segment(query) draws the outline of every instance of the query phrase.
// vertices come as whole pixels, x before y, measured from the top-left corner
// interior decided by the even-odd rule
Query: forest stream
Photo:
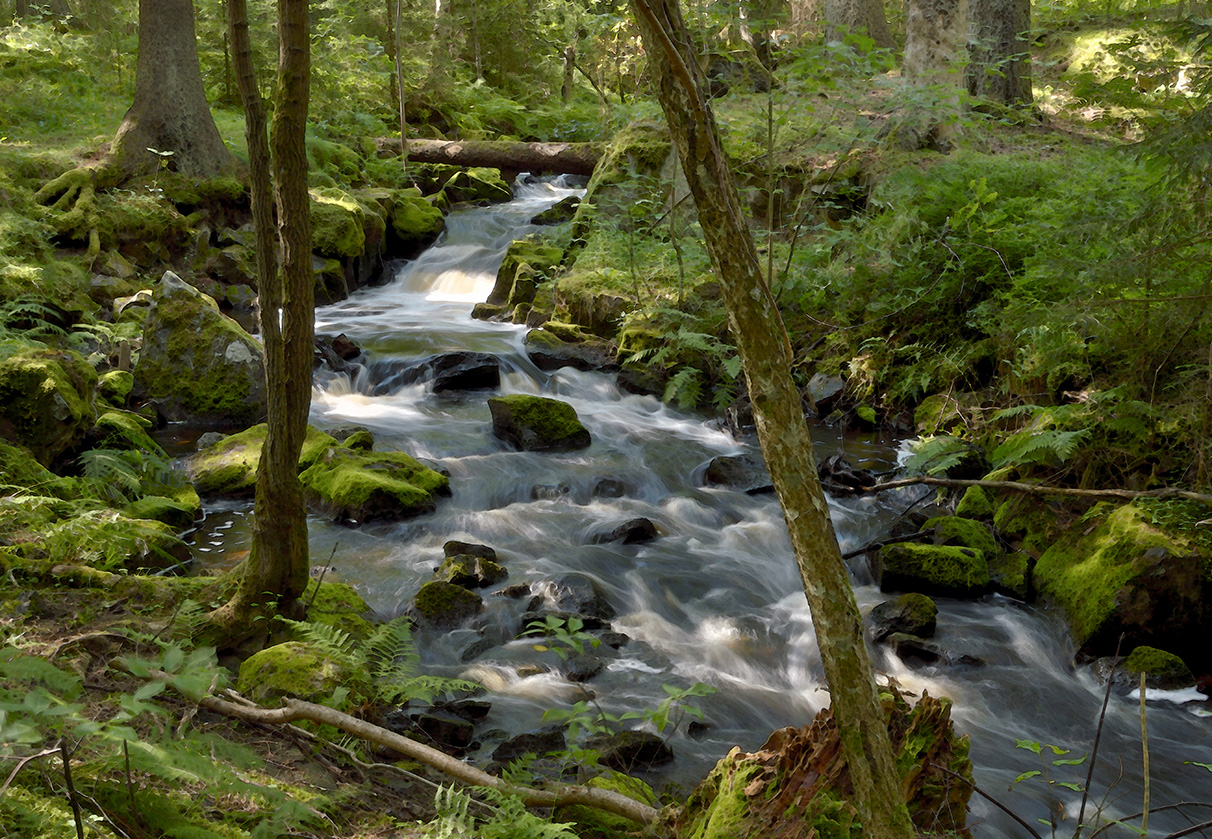
[[[828,701],[810,617],[776,498],[703,485],[705,464],[718,455],[757,453],[755,443],[734,438],[712,419],[680,413],[652,397],[624,393],[611,375],[565,368],[544,374],[527,357],[522,326],[472,320],[470,307],[487,296],[509,242],[534,230],[528,220],[572,191],[554,182],[519,184],[511,203],[453,211],[440,241],[417,259],[400,265],[393,281],[317,311],[316,334],[350,336],[372,360],[355,376],[321,372],[314,393],[311,422],[324,430],[359,425],[373,431],[379,449],[400,449],[449,471],[453,495],[430,514],[400,524],[347,527],[311,520],[312,559],[352,586],[383,616],[399,615],[442,560],[444,542],[453,539],[492,546],[510,573],[507,582],[483,591],[486,610],[473,626],[446,633],[416,632],[424,663],[431,672],[475,678],[491,687],[492,711],[480,727],[482,764],[503,735],[542,727],[544,710],[580,699],[582,688],[560,676],[557,657],[511,635],[526,600],[493,595],[504,586],[530,583],[537,594],[545,582],[573,572],[592,579],[617,613],[611,626],[631,639],[617,651],[602,651],[606,669],[584,685],[610,714],[656,707],[665,696],[662,687],[705,683],[718,691],[696,701],[705,717],[691,737],[684,719],[669,740],[677,759],[648,779],[691,787],[733,746],[753,751],[775,727],[806,724]],[[951,697],[957,729],[971,737],[977,784],[1048,836],[1049,795],[1058,795],[1075,815],[1081,794],[1038,777],[1013,784],[1018,775],[1041,767],[1038,755],[1015,745],[1021,739],[1075,750],[1061,759],[1081,757],[1093,741],[1105,690],[1088,665],[1073,665],[1075,647],[1057,612],[990,594],[978,602],[939,598],[937,643],[968,664],[908,666],[883,645],[873,649],[875,667],[910,693]],[[493,436],[486,391],[435,394],[426,382],[394,387],[390,374],[415,359],[461,350],[492,354],[501,361],[501,392],[550,395],[572,404],[593,437],[590,448],[567,454],[515,452]],[[1153,805],[1212,798],[1212,773],[1187,761],[1212,764],[1209,724],[1195,691],[1150,694],[1148,725]],[[1124,816],[1141,810],[1142,783],[1139,698],[1116,693],[1109,702],[1089,811],[1105,802],[1105,814]],[[830,501],[843,552],[879,539],[915,496],[904,492]],[[210,507],[194,548],[213,565],[248,546],[246,507]],[[882,471],[897,466],[897,441],[815,429],[818,458],[844,451],[855,466]],[[1026,836],[1022,827],[974,794],[969,813],[975,836]],[[636,516],[655,522],[659,537],[643,544],[600,543],[594,537]],[[884,599],[861,557],[850,564],[856,594],[863,614]],[[1153,831],[1178,830],[1190,823],[1179,813],[1162,812],[1150,820]],[[1053,767],[1051,780],[1083,783],[1087,766]],[[476,641],[485,650],[468,662],[462,655]]]

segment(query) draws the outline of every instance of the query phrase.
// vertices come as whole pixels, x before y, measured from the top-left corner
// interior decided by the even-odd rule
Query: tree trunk
[[[906,12],[906,33],[902,72],[903,77],[917,85],[942,84],[959,87],[965,80],[960,62],[966,59],[968,0],[908,0]]]
[[[408,142],[408,153],[410,161],[474,167],[486,167],[516,171],[547,172],[590,175],[601,155],[599,147],[589,143],[528,143],[508,141],[454,141],[413,139]],[[398,138],[381,138],[375,141],[380,155],[389,156],[400,153],[401,144]]]
[[[721,147],[714,117],[703,93],[701,73],[676,0],[631,0],[659,88],[658,94],[696,206],[707,249],[723,290],[731,332],[740,352],[762,450],[785,515],[822,656],[834,711],[853,784],[854,804],[863,821],[864,836],[874,839],[910,839],[914,833],[893,761],[890,740],[870,666],[861,619],[831,523],[812,454],[813,445],[790,372],[790,349],[776,303],[762,274],[756,249],[742,213],[734,178]]]
[[[969,49],[969,64],[967,70],[968,91],[971,95],[985,98],[1005,105],[1030,104],[1033,100],[1029,57],[1030,45],[1026,37],[1031,27],[1030,14],[1030,0],[970,0]]]
[[[29,16],[29,5],[28,0],[16,0],[15,13],[15,19],[23,19]]]
[[[208,107],[198,59],[192,0],[140,0],[138,51],[134,101],[113,141],[108,160],[126,175],[154,174],[166,160],[168,168],[191,176],[208,177],[235,169],[235,162],[219,134]],[[157,155],[149,148],[172,155]]]
[[[824,9],[824,16],[827,26],[827,37],[831,40],[841,39],[845,34],[865,30],[867,36],[873,40],[877,48],[893,48],[895,44],[888,26],[881,0],[825,0]]]

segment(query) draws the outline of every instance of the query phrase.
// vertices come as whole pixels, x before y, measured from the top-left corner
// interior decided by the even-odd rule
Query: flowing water
[[[400,268],[394,282],[317,311],[317,333],[349,335],[376,361],[361,376],[321,375],[313,398],[312,423],[322,428],[361,426],[373,431],[379,449],[400,449],[449,471],[453,495],[432,514],[400,524],[344,528],[312,520],[312,554],[317,564],[328,562],[383,615],[399,615],[442,559],[442,543],[454,538],[493,546],[510,572],[508,583],[537,583],[574,571],[594,579],[619,614],[612,626],[632,639],[588,685],[607,712],[653,708],[666,696],[661,687],[707,683],[719,692],[698,701],[708,727],[687,737],[685,720],[670,742],[679,758],[654,778],[691,785],[734,745],[752,751],[778,726],[806,724],[827,701],[814,631],[775,497],[701,486],[702,467],[716,455],[754,453],[752,443],[733,438],[712,421],[672,410],[654,398],[623,393],[610,375],[565,369],[543,374],[526,357],[523,327],[471,320],[471,303],[486,298],[508,242],[533,230],[527,220],[572,191],[543,182],[521,187],[511,204],[451,213],[445,234],[433,248]],[[1074,646],[1056,614],[991,595],[978,602],[939,600],[938,642],[950,651],[980,658],[982,665],[908,667],[883,647],[874,650],[875,666],[908,690],[952,697],[957,727],[971,736],[978,784],[1048,836],[1049,793],[1058,795],[1074,819],[1080,794],[1035,777],[1010,788],[1017,775],[1040,766],[1037,756],[1014,745],[1019,738],[1087,751],[1095,733],[1103,690],[1087,668],[1073,666]],[[482,728],[520,732],[542,725],[543,711],[581,698],[580,689],[558,675],[558,659],[493,627],[517,622],[522,606],[488,589],[480,627],[417,635],[427,668],[448,675],[468,674],[492,687],[493,710]],[[514,453],[493,437],[486,393],[434,394],[427,385],[385,386],[383,370],[409,360],[459,349],[494,354],[503,365],[500,392],[545,394],[571,403],[594,438],[589,449],[566,454]],[[1173,700],[1199,698],[1185,693],[1148,705],[1153,804],[1212,799],[1212,773],[1184,761],[1212,763],[1209,721]],[[1118,817],[1139,811],[1142,785],[1138,700],[1117,695],[1111,697],[1093,790]],[[831,512],[844,551],[875,541],[912,499],[903,495],[832,501]],[[818,431],[817,456],[845,451],[854,465],[879,470],[895,467],[896,451],[890,442]],[[198,539],[199,551],[231,556],[247,545],[246,508],[214,508]],[[653,520],[661,536],[645,545],[594,544],[595,533],[638,515]],[[1027,836],[1026,831],[975,795],[970,814],[976,836]],[[862,611],[883,600],[860,559],[851,568]],[[1189,824],[1181,814],[1154,815],[1150,830],[1158,836]],[[495,645],[468,664],[459,655],[482,634]],[[1084,781],[1086,767],[1056,767],[1054,781]],[[1210,818],[1206,807],[1193,820]]]

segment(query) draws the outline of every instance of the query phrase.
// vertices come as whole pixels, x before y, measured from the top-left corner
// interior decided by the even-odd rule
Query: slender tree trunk
[[[193,4],[191,0],[140,0],[138,47],[134,101],[113,141],[108,160],[128,175],[155,173],[163,159],[147,149],[173,153],[168,159],[170,168],[187,175],[207,177],[234,169],[235,164],[215,125],[207,102],[198,59]]]
[[[985,98],[1005,105],[1030,104],[1033,100],[1029,55],[1030,45],[1027,38],[1031,25],[1030,0],[970,0],[969,15],[969,63],[967,71],[968,90],[971,95]]]
[[[402,8],[402,0],[394,0],[394,31],[393,35],[394,51],[395,85],[398,97],[398,110],[401,146],[401,168],[407,175],[409,156],[409,149],[407,133],[405,89],[401,53],[401,39],[400,28]]]
[[[677,0],[631,0],[659,88],[658,94],[697,209],[709,255],[723,289],[731,333],[740,352],[763,453],[784,512],[821,651],[833,707],[852,780],[855,806],[862,817],[864,836],[873,839],[909,839],[915,835],[893,760],[890,741],[870,666],[861,619],[831,523],[812,454],[812,441],[790,373],[790,349],[776,304],[762,274],[756,248],[742,214],[735,181],[720,144],[714,117],[703,93],[701,75]]]
[[[827,26],[827,35],[830,40],[838,39],[845,34],[862,30],[875,42],[875,46],[881,48],[893,48],[895,44],[888,25],[881,0],[824,0],[824,16]]]
[[[28,7],[29,5],[28,0],[16,0],[15,13],[15,17],[18,19],[23,19],[28,17],[29,11]]]

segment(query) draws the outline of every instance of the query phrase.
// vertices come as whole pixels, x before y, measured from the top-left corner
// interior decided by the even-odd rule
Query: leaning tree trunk
[[[827,27],[827,35],[831,40],[840,38],[843,34],[864,30],[879,48],[893,48],[895,44],[885,15],[881,0],[824,0],[824,16]]]
[[[908,839],[915,836],[893,761],[890,740],[868,658],[862,622],[832,525],[812,454],[813,445],[790,372],[790,348],[775,300],[764,278],[753,240],[744,219],[733,175],[721,147],[714,118],[703,92],[701,73],[676,0],[631,0],[658,85],[658,94],[693,197],[709,255],[723,289],[731,333],[740,352],[762,449],[785,516],[822,656],[834,710],[853,785],[854,804],[863,821],[864,835],[873,839]]]
[[[152,174],[167,160],[169,168],[187,175],[204,177],[216,175],[234,168],[234,160],[219,134],[208,106],[198,60],[193,3],[189,0],[140,0],[135,98],[112,143],[107,161],[126,175]],[[150,148],[165,154],[158,156]]]
[[[966,73],[969,94],[1007,105],[1030,104],[1033,100],[1030,67],[1030,45],[1027,39],[1030,28],[1030,0],[970,0],[969,15],[969,65]]]

